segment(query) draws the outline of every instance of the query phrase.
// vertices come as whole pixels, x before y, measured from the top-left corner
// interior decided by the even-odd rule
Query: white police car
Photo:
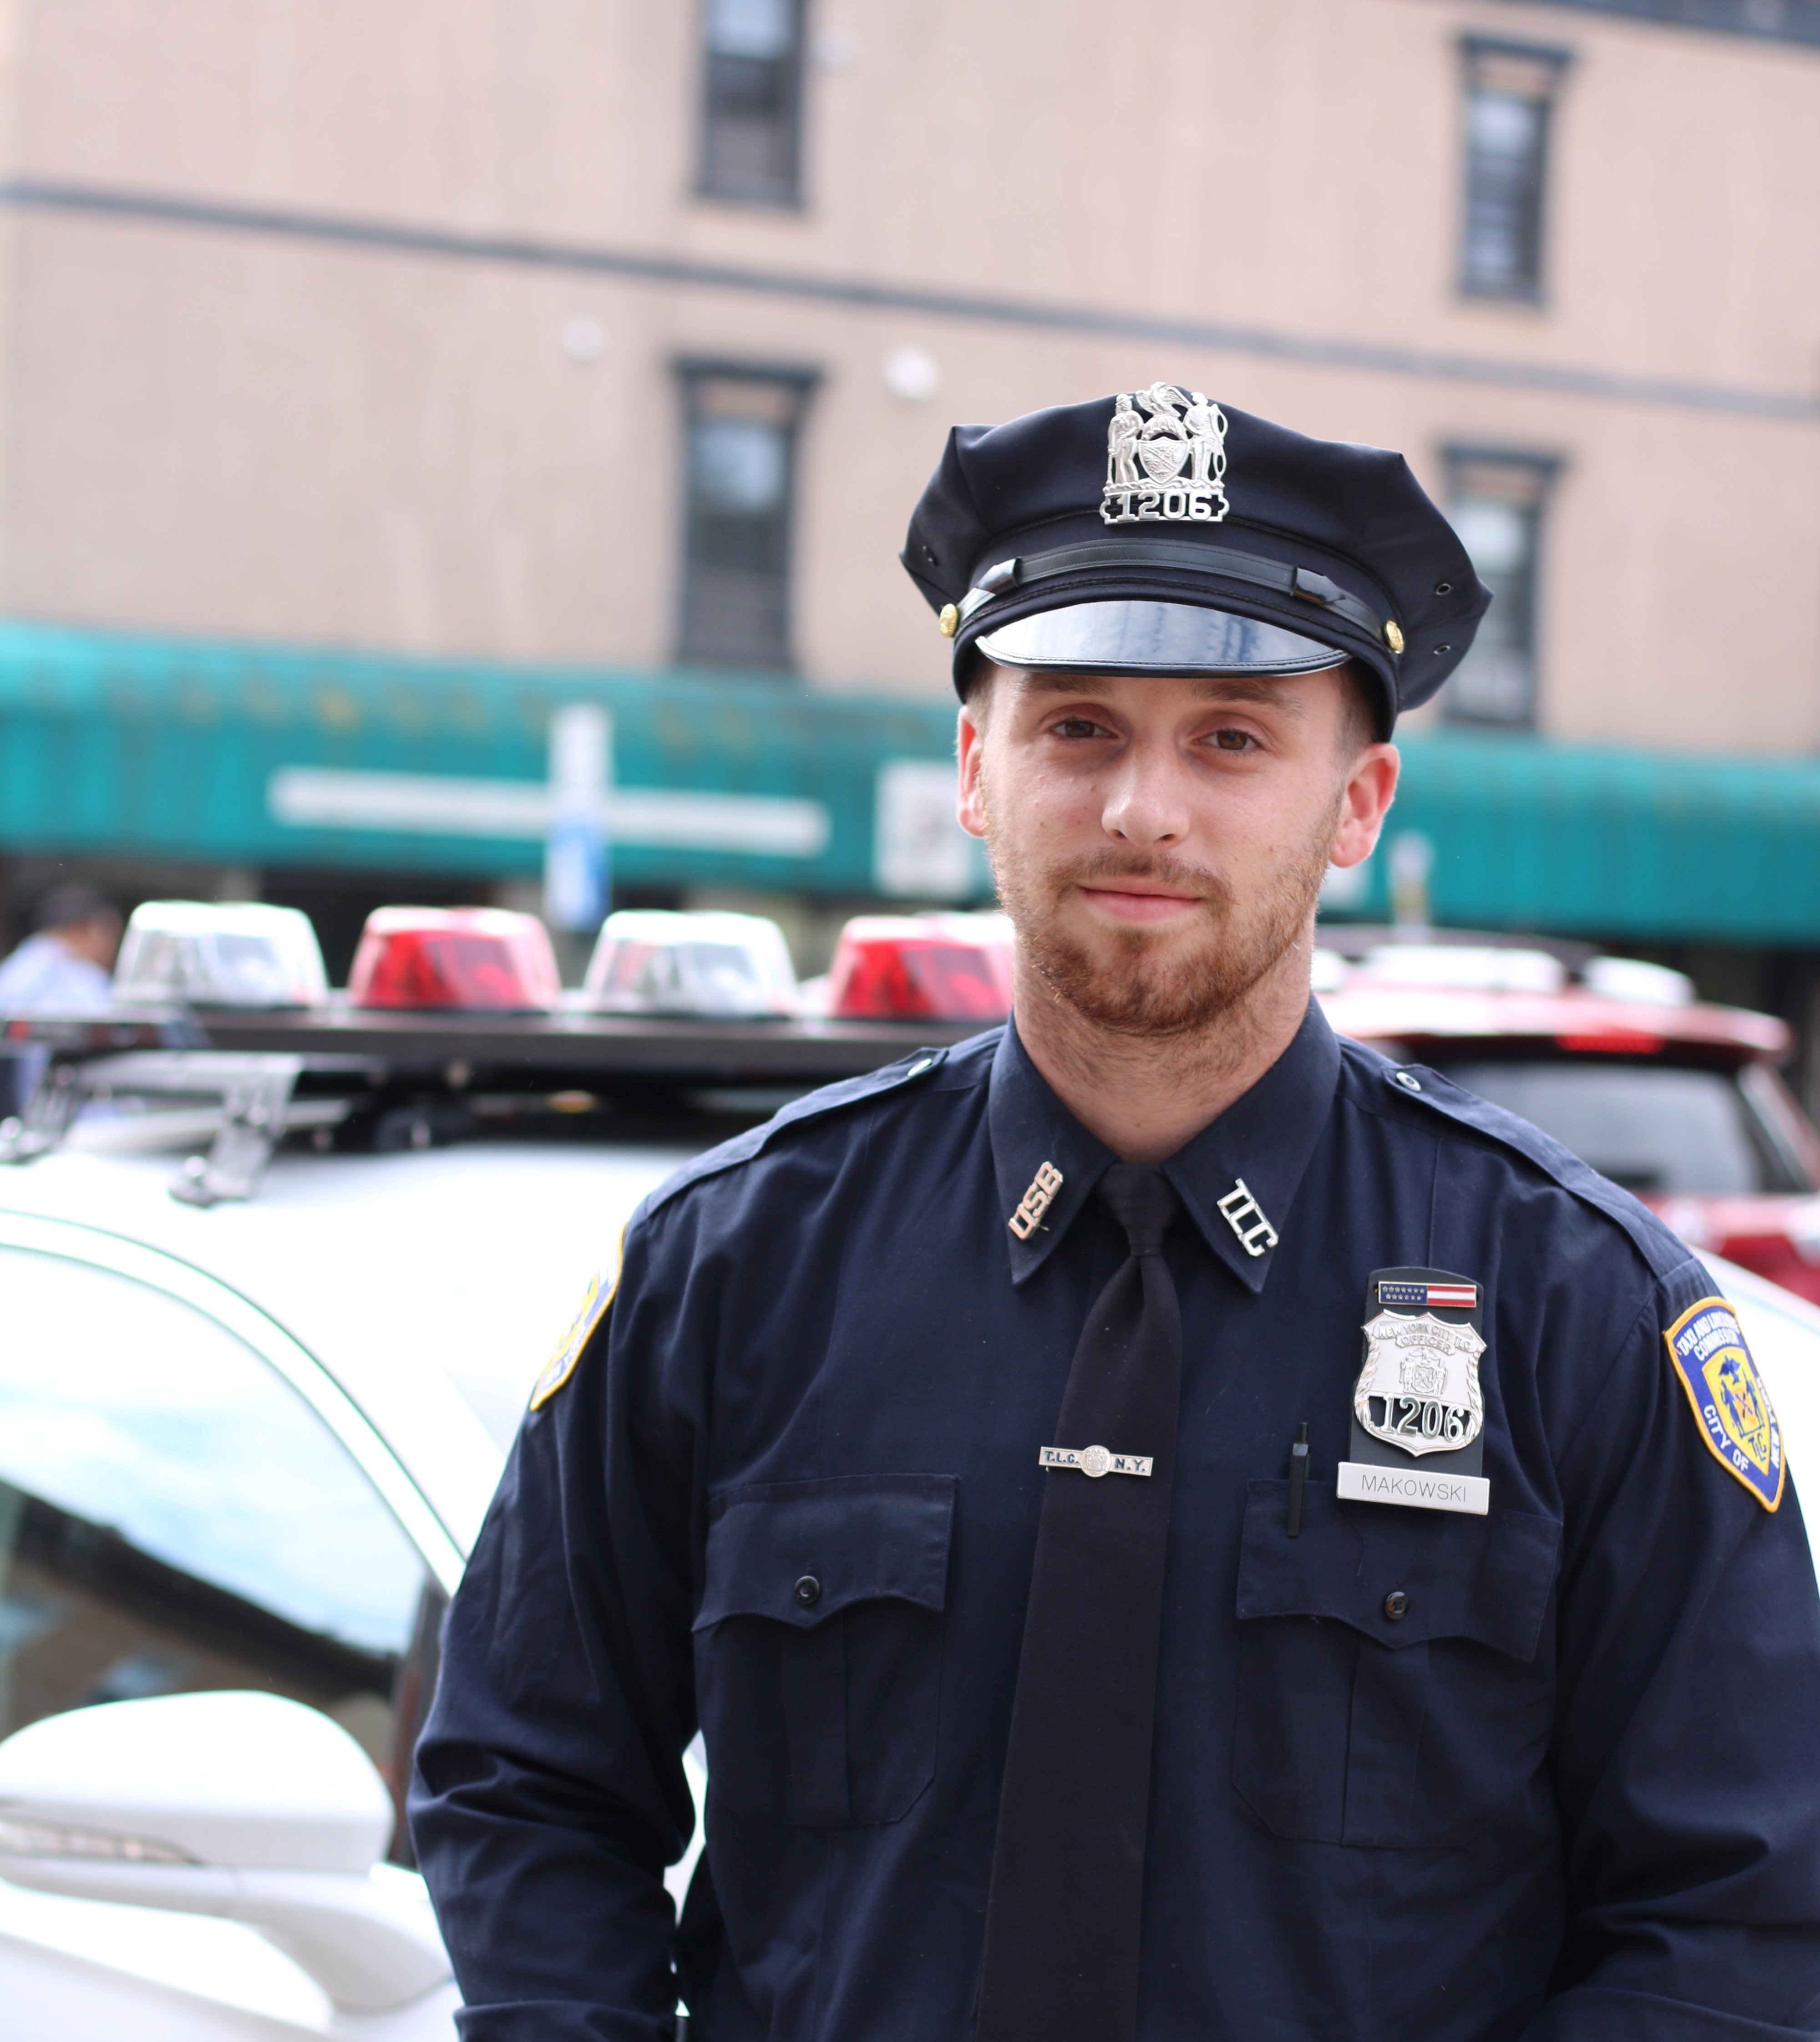
[[[1,1136],[0,1313],[0,2030],[8,2042],[350,2035],[449,2042],[457,1995],[400,1818],[411,1751],[434,1685],[439,1627],[533,1380],[637,1202],[684,1158],[790,1091],[889,1060],[911,1044],[876,1027],[634,1018],[560,1000],[542,931],[525,917],[392,911],[376,918],[357,966],[361,1002],[328,997],[307,923],[281,910],[162,904],[135,918],[108,1016],[12,1018],[5,1031],[40,1080],[29,1111]],[[739,939],[781,977],[759,941],[721,917],[711,930],[631,928],[638,941],[713,942],[721,1004]]]
[[[458,1579],[532,1380],[637,1199],[724,1125],[712,1114],[901,1053],[889,1031],[823,1023],[663,1024],[575,1016],[369,1015],[328,1004],[304,1011],[123,1010],[105,1021],[29,1025],[33,1050],[54,1053],[43,1113],[8,1138],[28,1164],[0,1174],[0,2025],[7,2042],[348,2036],[450,2042],[457,1998],[398,1815],[409,1753],[434,1682],[440,1613]],[[1772,1388],[1798,1470],[1820,1446],[1820,1310],[1745,1272],[1715,1264]],[[194,1169],[144,1148],[182,1127],[172,1102],[188,1100],[215,1145]]]
[[[677,1160],[674,1152],[550,1149],[506,1143],[359,1157],[281,1153],[254,1203],[202,1210],[166,1196],[172,1160],[59,1153],[0,1179],[0,2030],[13,2042],[70,2038],[356,2034],[449,2038],[455,1990],[397,1818],[410,1749],[434,1684],[439,1620],[491,1494],[526,1388],[629,1208]]]

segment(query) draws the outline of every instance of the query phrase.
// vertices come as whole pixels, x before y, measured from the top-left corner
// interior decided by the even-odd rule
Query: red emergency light
[[[829,1011],[835,1017],[1001,1021],[1010,1013],[1012,1000],[1011,944],[1008,923],[1000,916],[861,916],[849,921],[841,933],[829,974]]]
[[[560,978],[549,936],[542,923],[533,916],[497,909],[391,907],[374,910],[365,923],[350,975],[350,1004],[365,1008],[534,1011],[552,1009],[560,1002]]]
[[[1558,1034],[1555,1040],[1558,1047],[1573,1054],[1649,1055],[1659,1054],[1665,1046],[1664,1037],[1640,1031],[1611,1028],[1592,1032]]]

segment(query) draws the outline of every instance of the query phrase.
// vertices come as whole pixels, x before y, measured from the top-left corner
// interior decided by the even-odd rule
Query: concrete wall
[[[141,629],[546,660],[659,664],[674,650],[679,541],[678,356],[721,355],[819,369],[801,465],[795,639],[812,683],[923,691],[945,686],[942,643],[893,556],[947,426],[1171,377],[1315,433],[1399,445],[1438,493],[1445,444],[1491,444],[1561,459],[1543,560],[1542,723],[1558,735],[1717,749],[1812,750],[1820,730],[1820,52],[1503,0],[812,0],[804,208],[745,208],[694,196],[699,26],[686,0],[4,0],[0,66],[10,78],[0,146],[13,178],[675,258],[750,270],[1243,329],[1263,343],[1220,347],[919,309],[885,310],[260,231],[19,206],[0,211],[0,607],[17,615]],[[1472,31],[1570,51],[1553,143],[1547,297],[1539,307],[1462,300],[1455,290],[1462,172],[1459,36]],[[935,357],[942,385],[922,403],[892,396],[880,365],[904,344]],[[1607,393],[1537,386],[1537,373],[1609,379]],[[596,357],[564,351],[578,319],[598,325]],[[1454,375],[1408,373],[1417,355],[1461,365]]]

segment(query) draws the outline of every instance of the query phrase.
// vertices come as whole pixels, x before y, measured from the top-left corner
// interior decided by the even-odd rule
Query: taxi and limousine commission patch
[[[1723,1299],[1715,1297],[1702,1300],[1684,1313],[1664,1334],[1672,1360],[1700,1424],[1703,1436],[1715,1457],[1772,1512],[1781,1501],[1785,1470],[1779,1424],[1734,1311]]]
[[[530,1405],[533,1413],[541,1409],[572,1376],[588,1342],[610,1306],[616,1292],[624,1255],[624,1229],[611,1266],[596,1271],[568,1329],[544,1367],[533,1388]]]

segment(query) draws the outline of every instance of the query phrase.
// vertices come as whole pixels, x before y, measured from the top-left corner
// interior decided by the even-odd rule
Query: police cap
[[[1435,693],[1463,657],[1489,599],[1458,537],[1398,453],[1369,446],[1312,439],[1179,386],[1157,382],[1147,389],[1033,413],[997,426],[956,426],[914,514],[901,559],[953,641],[954,685],[964,698],[981,656],[1007,667],[1119,674],[1291,675],[1355,663],[1374,690],[1381,731]]]

